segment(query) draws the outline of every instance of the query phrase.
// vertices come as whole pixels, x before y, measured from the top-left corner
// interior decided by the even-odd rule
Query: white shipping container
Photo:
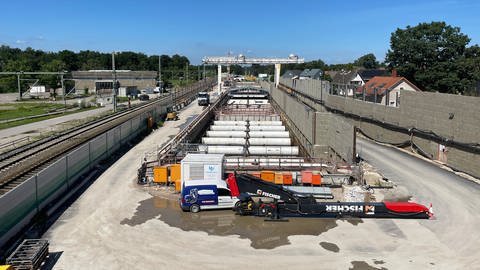
[[[224,154],[187,154],[181,162],[181,179],[182,183],[188,180],[222,180],[223,174]]]

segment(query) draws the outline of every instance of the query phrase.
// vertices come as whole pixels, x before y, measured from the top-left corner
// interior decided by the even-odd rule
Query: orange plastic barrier
[[[181,164],[174,164],[170,165],[170,182],[176,182],[177,180],[180,181],[181,179]]]
[[[302,184],[312,184],[312,171],[306,170],[304,171],[302,171],[301,174]]]
[[[262,171],[261,174],[261,179],[268,182],[272,182],[273,184],[274,180],[275,174],[273,171]]]
[[[293,183],[292,173],[288,172],[284,172],[283,175],[283,184],[286,185],[292,185]]]
[[[155,166],[153,170],[154,174],[154,180],[152,180],[156,183],[167,183],[168,177],[168,171],[167,167],[163,166],[157,167],[159,166]]]
[[[282,185],[284,181],[283,180],[283,173],[281,172],[275,172],[274,177],[274,182],[275,184],[279,184]]]
[[[319,186],[321,185],[322,180],[320,171],[313,171],[312,174],[312,185]]]

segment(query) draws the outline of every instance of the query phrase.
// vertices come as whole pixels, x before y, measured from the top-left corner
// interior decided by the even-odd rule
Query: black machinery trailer
[[[317,202],[312,195],[296,193],[282,187],[247,174],[230,174],[227,181],[233,196],[238,196],[239,200],[235,206],[235,211],[241,215],[252,215],[269,217],[273,220],[278,220],[282,217],[311,217],[334,218],[350,217],[369,218],[391,218],[414,219],[430,219],[433,215],[432,210],[421,204],[409,202]],[[250,194],[254,194],[273,199],[273,202],[264,202],[260,199],[257,203],[251,198]]]

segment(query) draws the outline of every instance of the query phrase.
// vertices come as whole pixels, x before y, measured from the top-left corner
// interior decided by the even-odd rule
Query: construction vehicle
[[[391,218],[414,219],[430,219],[433,215],[432,210],[420,204],[409,202],[318,202],[311,194],[297,193],[282,187],[247,174],[230,174],[227,180],[228,184],[233,196],[238,196],[239,201],[235,204],[234,211],[241,215],[250,215],[268,217],[272,220],[282,220],[281,217],[310,217],[333,218],[351,217],[366,218]],[[252,199],[253,194],[263,197],[270,198],[271,202],[263,202],[260,198],[257,202]]]
[[[199,92],[198,95],[197,99],[199,107],[200,106],[208,106],[210,103],[210,97],[208,93],[206,92]]]
[[[172,121],[175,120],[175,121],[179,119],[178,114],[173,108],[169,107],[168,109],[167,107],[167,112],[166,119],[164,120],[168,121]]]

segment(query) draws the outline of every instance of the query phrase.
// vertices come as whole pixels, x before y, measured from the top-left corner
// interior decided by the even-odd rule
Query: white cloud
[[[19,44],[25,44],[28,42],[24,40],[16,40],[16,42],[14,43]]]

